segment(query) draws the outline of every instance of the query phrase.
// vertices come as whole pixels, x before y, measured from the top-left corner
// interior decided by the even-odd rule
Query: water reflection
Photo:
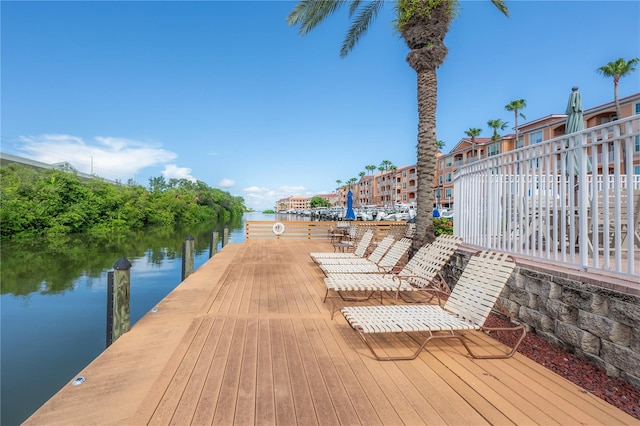
[[[0,401],[0,425],[19,425],[104,350],[106,338],[106,300],[107,274],[122,255],[132,262],[131,276],[131,323],[135,323],[180,283],[182,244],[188,235],[194,236],[194,265],[196,269],[208,260],[211,233],[217,230],[219,237],[217,249],[220,249],[224,225],[230,228],[229,242],[244,242],[244,220],[274,220],[275,216],[253,213],[226,224],[210,224],[182,229],[164,228],[153,228],[101,238],[91,238],[86,235],[3,243],[0,252],[0,319],[0,375],[2,394]]]

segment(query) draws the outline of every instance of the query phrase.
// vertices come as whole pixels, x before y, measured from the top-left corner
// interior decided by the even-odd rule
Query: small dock
[[[415,361],[381,362],[373,359],[368,349],[339,313],[331,320],[331,304],[324,305],[323,274],[307,254],[312,251],[333,251],[327,240],[249,240],[244,243],[228,245],[183,282],[143,318],[80,373],[87,380],[79,386],[71,385],[74,378],[24,423],[30,425],[146,424],[243,425],[324,425],[429,424],[456,425],[511,424],[571,425],[576,424],[637,425],[639,421],[520,354],[508,360],[470,360],[459,341],[432,341]],[[500,351],[499,343],[482,333],[469,333],[470,339],[487,353]],[[405,349],[413,342],[401,335],[383,342],[391,353]]]

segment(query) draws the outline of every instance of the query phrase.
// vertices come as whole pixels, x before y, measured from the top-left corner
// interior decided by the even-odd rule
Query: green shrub
[[[434,222],[435,234],[437,236],[445,234],[453,235],[453,220],[449,218],[434,218],[433,221]]]

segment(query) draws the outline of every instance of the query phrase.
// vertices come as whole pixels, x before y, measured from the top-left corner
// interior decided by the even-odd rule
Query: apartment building
[[[454,205],[453,189],[455,172],[460,166],[492,156],[561,136],[565,134],[566,114],[552,114],[524,123],[518,127],[517,141],[515,133],[507,134],[496,139],[481,137],[461,139],[449,153],[438,155],[434,180],[435,197],[437,205],[450,208]],[[347,192],[350,188],[354,196],[354,207],[366,205],[391,206],[397,203],[415,203],[417,198],[417,168],[415,164],[362,177],[356,184],[344,187],[326,197],[333,205],[346,206]],[[583,114],[586,128],[594,127],[616,120],[615,102],[610,102],[584,110]],[[640,92],[629,96],[619,99],[621,119],[640,113]],[[290,197],[277,202],[278,211],[293,209],[308,209],[310,197]],[[633,153],[634,174],[640,174],[640,138],[635,137]]]
[[[302,196],[291,196],[286,198],[281,199],[276,202],[276,211],[283,212],[289,210],[304,210],[309,209],[310,203],[311,198]]]
[[[453,179],[455,171],[461,166],[488,157],[565,135],[566,114],[552,114],[523,124],[518,127],[518,138],[514,133],[505,135],[496,140],[489,138],[476,138],[473,145],[470,138],[464,138],[447,154],[443,154],[438,160],[436,171],[436,197],[437,203],[445,207],[453,207]],[[590,128],[616,120],[615,102],[608,103],[584,110],[583,115],[585,122],[585,128]],[[634,115],[640,114],[640,92],[633,95],[619,99],[621,119]],[[634,142],[633,162],[634,166],[634,174],[640,174],[640,138],[636,138]]]

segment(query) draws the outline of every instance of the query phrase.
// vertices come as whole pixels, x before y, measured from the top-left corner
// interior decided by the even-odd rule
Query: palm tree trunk
[[[618,95],[618,80],[614,78],[614,100],[616,112],[616,120],[620,120],[620,109]]]
[[[416,237],[413,242],[413,249],[416,251],[426,243],[432,242],[435,238],[435,233],[432,215],[434,200],[434,175],[436,167],[436,156],[437,152],[436,139],[437,78],[435,69],[428,69],[417,72],[418,98],[418,134],[417,157],[417,169],[418,181],[417,196]]]

